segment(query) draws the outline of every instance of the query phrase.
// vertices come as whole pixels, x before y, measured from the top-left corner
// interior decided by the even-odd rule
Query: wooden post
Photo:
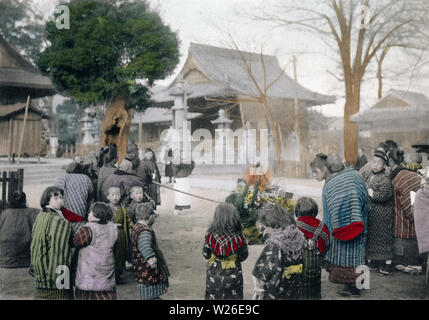
[[[2,206],[3,208],[1,209],[4,209],[7,201],[6,197],[7,187],[7,173],[8,172],[4,171],[2,173]]]
[[[9,182],[8,187],[8,191],[7,202],[9,202],[10,201],[12,197],[12,193],[17,190],[16,189],[17,173],[18,172],[10,171],[8,173],[8,178]]]
[[[301,136],[300,131],[299,114],[298,93],[297,69],[296,56],[293,56],[294,76],[294,97],[295,95],[294,102],[294,108],[295,122],[294,129],[299,145],[299,159],[301,159],[301,142],[303,141],[300,141]],[[295,171],[297,177],[298,175],[298,167],[299,161],[297,161],[295,166],[296,172]]]
[[[24,170],[25,169],[21,168],[19,169],[18,170],[18,191],[23,192],[24,178]]]
[[[242,127],[245,128],[245,123],[242,104],[243,103],[239,102],[239,106],[240,114],[241,117]]]
[[[143,132],[142,134],[142,115],[143,114],[139,113],[138,118],[139,119],[138,126],[138,140],[139,144],[142,144],[143,141],[142,136]]]
[[[13,121],[12,116],[9,120],[8,134],[9,148],[8,157],[8,161],[10,164],[12,159],[13,141],[13,131],[12,129],[13,125]]]
[[[22,146],[24,137],[26,122],[28,114],[28,110],[30,101],[30,95],[28,95],[26,104],[24,117],[22,131],[21,129],[21,134],[19,146],[18,151],[18,163],[19,165],[20,161]]]

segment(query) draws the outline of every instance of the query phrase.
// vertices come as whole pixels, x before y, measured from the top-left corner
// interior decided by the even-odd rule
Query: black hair
[[[12,193],[12,194],[8,204],[8,208],[26,208],[27,206],[26,199],[26,195],[24,192],[20,191],[16,191]]]
[[[105,203],[101,202],[96,202],[92,204],[90,211],[92,211],[95,218],[101,219],[97,222],[100,224],[105,224],[110,221],[111,221],[113,217],[113,213],[109,205]]]
[[[295,205],[295,213],[296,217],[307,216],[316,217],[318,213],[318,206],[315,200],[311,198],[307,197],[302,197],[297,200],[297,201]]]
[[[83,174],[88,175],[88,165],[84,165],[80,163],[74,162],[73,162],[67,166],[66,173],[73,174]]]
[[[236,234],[241,233],[242,229],[241,219],[239,214],[236,208],[232,204],[224,202],[217,205],[214,214],[213,220],[207,231],[210,233],[224,234],[227,233],[231,234]]]
[[[404,159],[404,152],[401,150],[397,148],[393,148],[388,151],[388,158],[393,160],[396,165],[400,165],[403,163]]]
[[[156,159],[156,155],[153,149],[149,147],[145,149],[144,152],[144,153],[149,152],[153,153],[152,154],[152,157],[151,162],[152,160],[155,164],[157,160]]]
[[[141,203],[137,205],[135,209],[135,216],[137,220],[146,220],[146,221],[150,219],[151,215],[152,215],[156,212],[154,212],[152,204],[148,203]]]
[[[313,171],[317,168],[321,170],[322,170],[325,168],[327,168],[327,160],[328,156],[322,153],[318,153],[315,158],[310,164],[312,171]]]
[[[345,166],[341,159],[339,155],[330,155],[327,157],[326,164],[327,168],[331,173],[335,173],[343,171],[345,168]]]
[[[377,149],[382,148],[384,151],[385,152],[387,153],[388,152],[390,148],[389,145],[384,142],[382,142],[375,148]]]
[[[40,202],[40,205],[43,211],[47,210],[46,209],[46,206],[49,205],[50,200],[52,196],[56,196],[60,195],[64,196],[64,190],[56,186],[49,186],[51,187],[47,187],[42,194]]]
[[[98,166],[101,167],[105,165],[109,166],[113,166],[118,160],[118,155],[117,148],[115,144],[111,144],[107,147],[103,147],[100,151],[100,155],[99,159]]]
[[[392,149],[399,149],[399,147],[397,143],[395,141],[391,140],[387,140],[383,142],[385,143],[383,144],[386,144],[388,149],[385,151],[387,152]]]
[[[289,212],[277,204],[270,203],[266,203],[258,210],[259,220],[264,226],[270,227],[275,229],[284,228],[290,225],[296,225],[296,221],[295,221],[293,212]]]

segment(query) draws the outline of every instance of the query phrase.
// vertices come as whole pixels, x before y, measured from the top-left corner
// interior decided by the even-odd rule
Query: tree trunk
[[[119,94],[112,98],[112,99],[105,115],[101,132],[100,142],[103,147],[112,144],[116,145],[118,154],[118,166],[125,157],[127,153],[128,139],[131,121],[131,111],[129,108],[129,99],[123,94]]]
[[[354,81],[354,83],[350,85],[346,95],[346,103],[344,113],[344,154],[346,162],[356,166],[358,159],[358,144],[359,136],[358,127],[357,123],[349,122],[349,117],[359,111],[360,101],[360,81]]]

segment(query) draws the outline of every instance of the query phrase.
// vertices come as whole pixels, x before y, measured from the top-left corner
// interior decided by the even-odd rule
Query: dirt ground
[[[174,192],[164,188],[161,194],[162,204],[157,210],[159,217],[154,227],[160,248],[163,252],[168,264],[171,274],[169,291],[161,298],[169,300],[199,300],[204,298],[205,282],[205,261],[201,253],[203,242],[203,236],[212,218],[216,204],[208,201],[192,198],[191,209],[187,211],[186,215],[180,216],[173,215],[174,201]],[[429,289],[424,288],[424,275],[409,275],[396,272],[390,276],[384,277],[371,272],[370,277],[370,290],[365,290],[361,298],[341,298],[336,292],[342,287],[328,282],[328,274],[323,270],[322,279],[322,299],[330,300],[343,299],[354,299],[411,300],[429,299]],[[32,279],[26,269],[8,269],[0,268],[0,299],[32,299],[34,287]],[[253,283],[251,276],[252,269],[262,249],[262,245],[249,246],[249,257],[243,264],[244,286],[244,299],[252,299]],[[138,299],[137,283],[135,282],[131,271],[127,271],[125,284],[121,284],[117,288],[119,300],[133,300]],[[27,195],[29,206],[39,207],[40,195],[46,186],[28,186],[23,189]],[[230,190],[223,191],[204,189],[192,189],[193,193],[215,200],[224,200]],[[321,199],[315,199],[320,203]]]

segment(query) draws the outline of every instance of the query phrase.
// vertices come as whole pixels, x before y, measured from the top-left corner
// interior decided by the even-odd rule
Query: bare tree
[[[358,155],[358,129],[357,124],[349,122],[349,117],[360,110],[361,87],[364,76],[371,64],[378,61],[379,83],[382,89],[382,65],[387,55],[394,48],[419,48],[419,41],[427,41],[419,30],[427,28],[427,9],[429,5],[429,1],[421,0],[382,0],[374,1],[364,0],[360,1],[352,0],[309,0],[305,1],[283,0],[274,0],[263,7],[252,19],[272,23],[278,26],[286,26],[293,27],[316,34],[328,47],[336,53],[341,64],[345,90],[344,125],[344,151],[346,161],[353,164],[357,163]]]
[[[260,61],[263,71],[264,81],[262,85],[258,83],[250,65],[242,51],[239,48],[233,37],[229,33],[229,36],[233,44],[235,49],[239,54],[250,80],[259,94],[258,96],[244,96],[232,99],[220,99],[206,98],[206,100],[227,103],[243,103],[248,102],[261,104],[264,109],[273,134],[276,153],[276,158],[278,165],[280,162],[280,145],[278,133],[278,127],[274,121],[268,99],[268,90],[277,82],[281,79],[285,72],[285,66],[280,72],[275,79],[269,82],[267,79],[267,72],[264,59],[263,48],[261,45],[260,57]]]

